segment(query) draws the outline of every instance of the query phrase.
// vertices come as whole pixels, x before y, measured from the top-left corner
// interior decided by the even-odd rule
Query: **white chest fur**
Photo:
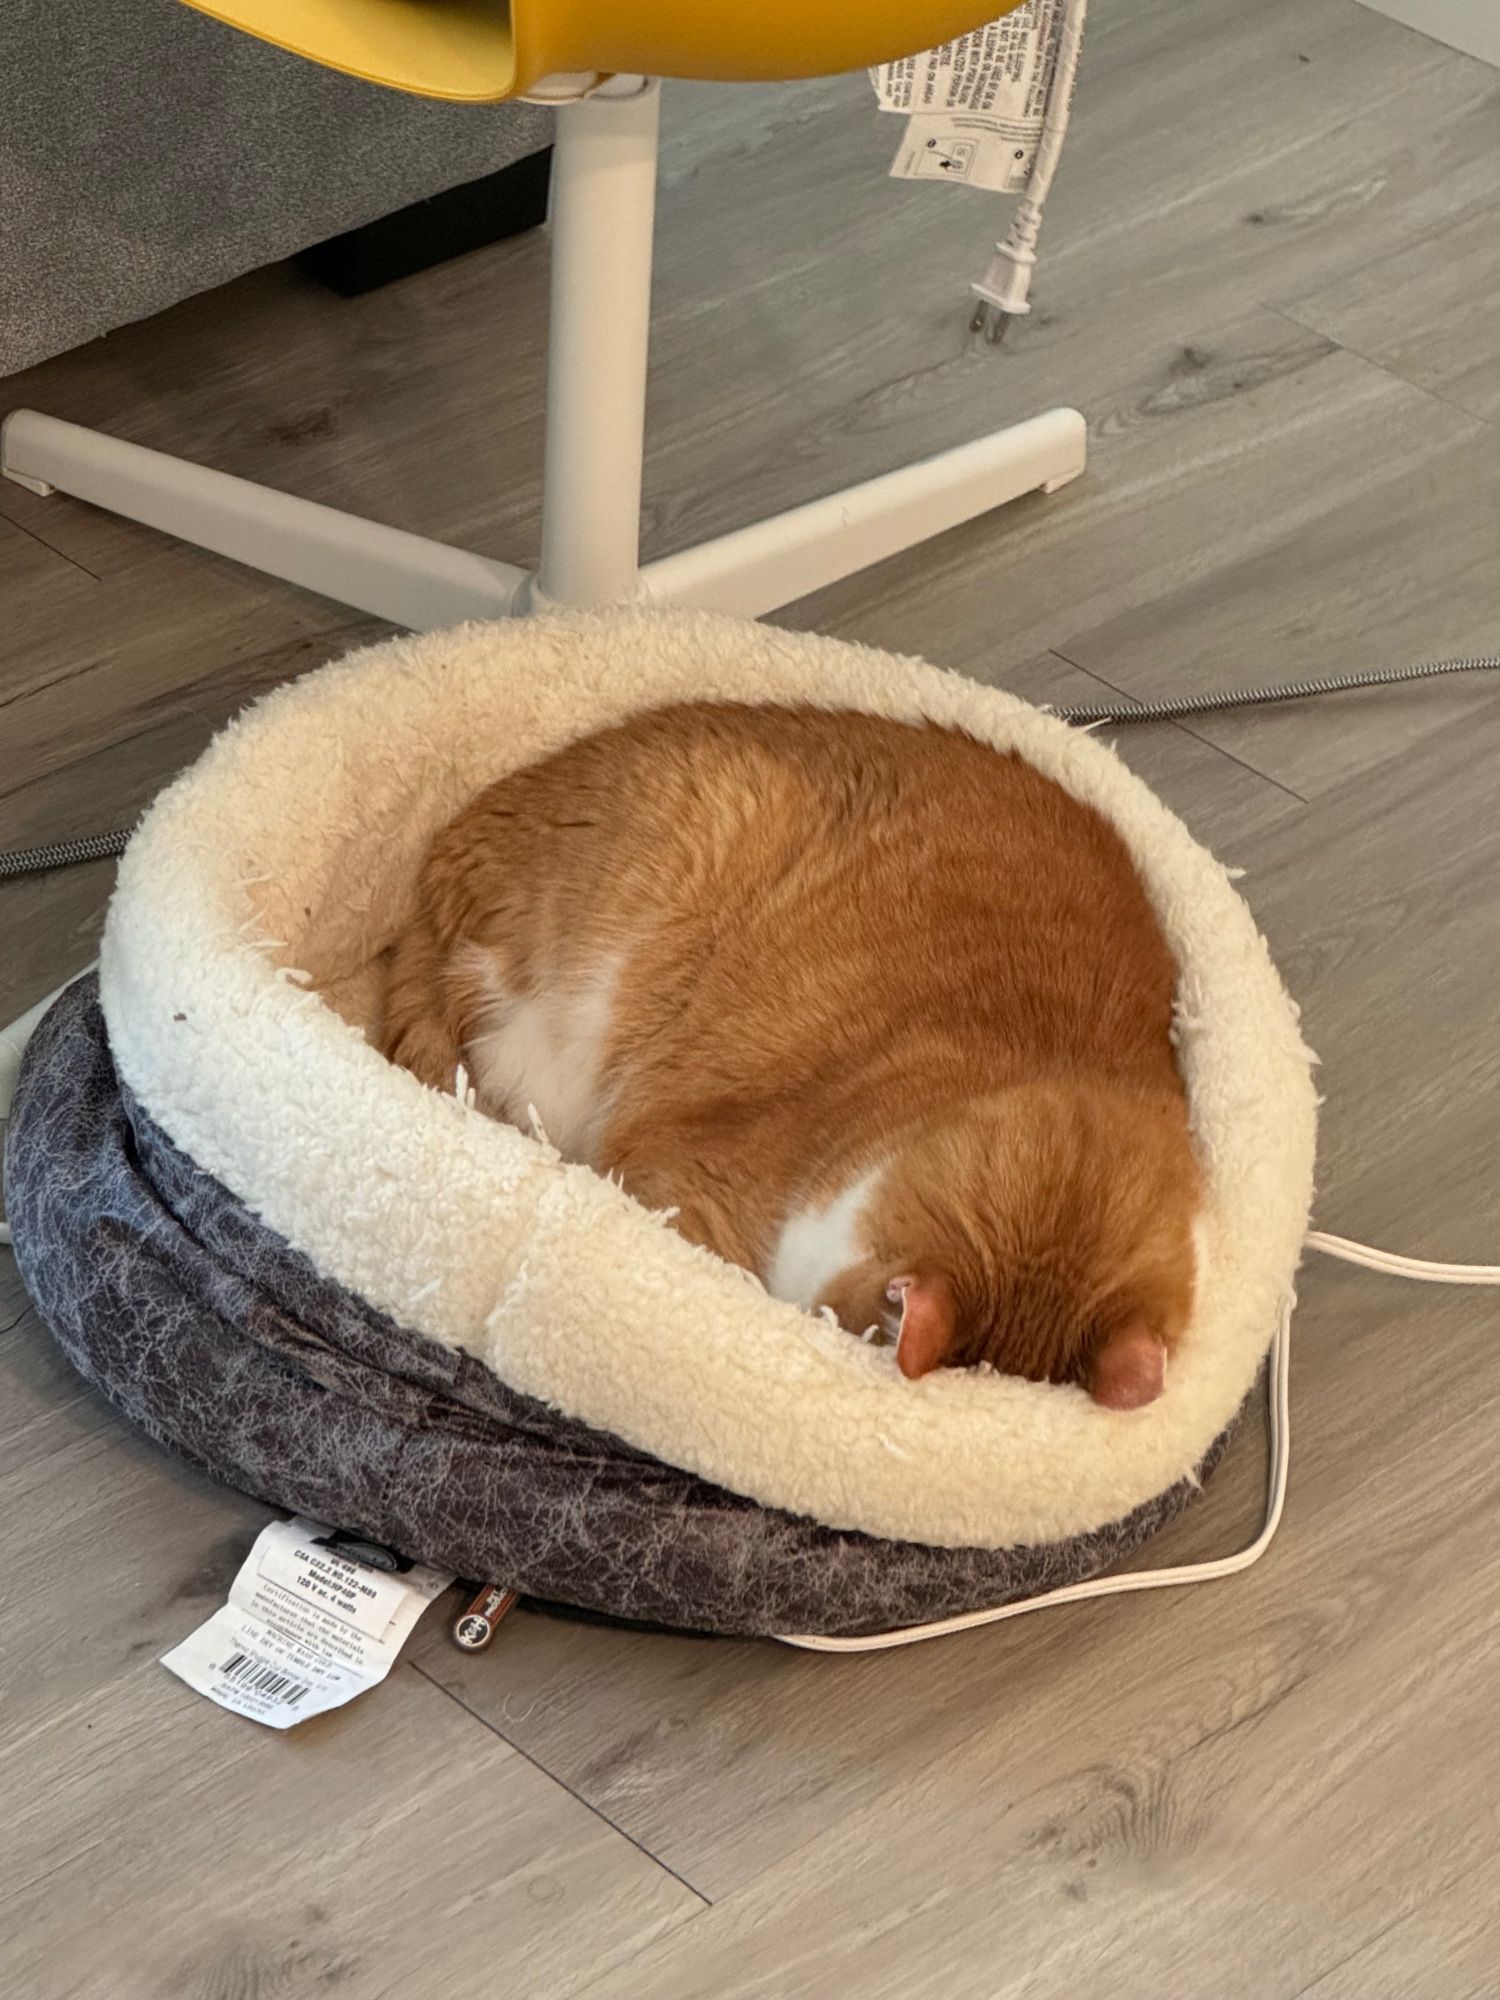
[[[860,1227],[861,1216],[882,1170],[877,1167],[841,1191],[825,1207],[797,1209],[786,1219],[769,1261],[765,1282],[772,1295],[810,1311],[834,1278],[869,1254]]]
[[[486,995],[484,1028],[472,1038],[465,1054],[481,1108],[525,1129],[533,1107],[548,1139],[569,1159],[592,1165],[607,1110],[607,1092],[602,1078],[619,963],[609,958],[565,986],[539,988],[523,999],[514,998],[506,989],[493,962],[486,957],[482,976]]]

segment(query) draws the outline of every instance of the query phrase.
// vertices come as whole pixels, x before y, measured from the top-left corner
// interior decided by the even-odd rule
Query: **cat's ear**
[[[888,1281],[887,1298],[903,1307],[897,1347],[897,1365],[904,1375],[914,1380],[943,1365],[951,1352],[956,1332],[956,1305],[951,1287],[944,1276],[902,1274]]]
[[[1164,1344],[1144,1320],[1137,1317],[1106,1338],[1096,1353],[1088,1385],[1094,1400],[1109,1409],[1128,1410],[1143,1407],[1158,1398],[1164,1385],[1166,1353]]]

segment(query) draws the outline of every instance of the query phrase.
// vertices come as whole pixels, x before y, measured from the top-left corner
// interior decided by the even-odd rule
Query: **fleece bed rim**
[[[1263,940],[1224,870],[1106,745],[1011,697],[919,662],[834,640],[699,613],[566,614],[387,641],[275,692],[235,721],[151,809],[125,855],[101,953],[101,995],[119,1073],[171,1140],[325,1273],[403,1326],[474,1355],[511,1387],[758,1504],[885,1539],[990,1550],[1063,1541],[1121,1519],[1195,1471],[1250,1389],[1290,1291],[1310,1201],[1315,1116],[1309,1056]],[[888,1356],[778,1302],[586,1169],[391,1068],[365,1040],[373,965],[407,903],[427,838],[497,773],[644,706],[702,697],[854,708],[957,727],[1021,755],[1111,818],[1129,843],[1180,963],[1177,1037],[1207,1189],[1200,1307],[1158,1403],[1130,1414],[1102,1411],[1079,1390],[945,1371],[912,1385]]]

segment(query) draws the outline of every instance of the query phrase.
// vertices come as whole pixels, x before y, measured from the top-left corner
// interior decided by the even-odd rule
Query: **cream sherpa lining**
[[[102,950],[102,1001],[119,1070],[172,1140],[333,1278],[403,1324],[476,1354],[513,1386],[756,1501],[885,1537],[993,1548],[1073,1537],[1121,1517],[1192,1470],[1247,1393],[1288,1294],[1310,1206],[1315,1098],[1295,1016],[1252,920],[1223,870],[1104,745],[1013,699],[919,663],[832,640],[707,616],[643,613],[479,625],[381,644],[277,692],[240,717],[154,805],[125,856]],[[822,704],[956,725],[1026,758],[1111,818],[1132,848],[1180,963],[1179,1049],[1207,1180],[1206,1273],[1194,1322],[1157,1404],[1129,1415],[1103,1411],[1081,1391],[955,1371],[907,1383],[890,1356],[775,1300],[587,1170],[388,1066],[359,1025],[430,835],[488,780],[637,709],[687,697]]]

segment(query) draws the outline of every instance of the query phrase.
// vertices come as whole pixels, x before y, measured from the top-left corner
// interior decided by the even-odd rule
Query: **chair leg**
[[[1085,469],[1086,425],[1077,410],[1057,408],[970,443],[877,477],[647,565],[642,576],[650,598],[757,617],[1029,492],[1052,492]]]
[[[525,571],[28,410],[17,410],[0,426],[0,473],[40,493],[59,490],[346,604],[417,630],[511,613],[528,579]]]

